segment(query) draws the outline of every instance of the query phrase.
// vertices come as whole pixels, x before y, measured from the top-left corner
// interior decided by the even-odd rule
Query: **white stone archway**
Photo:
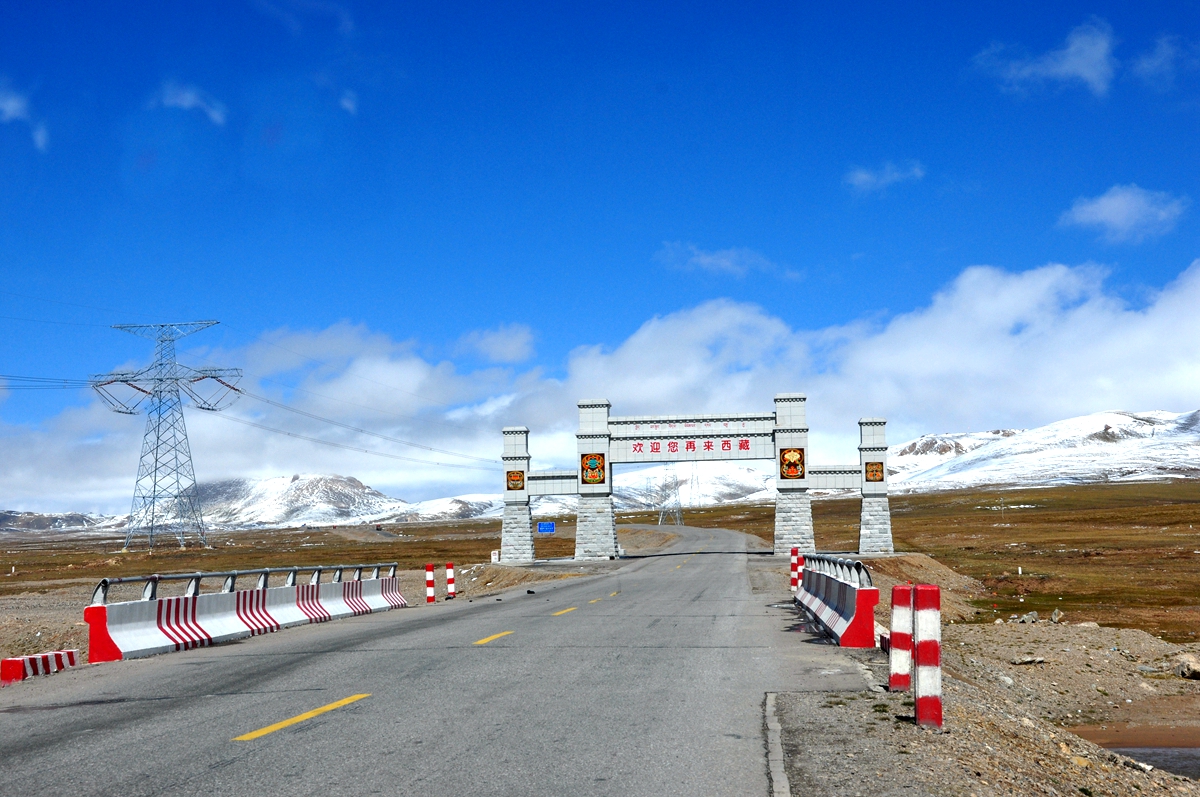
[[[776,505],[774,553],[787,554],[793,546],[807,553],[816,552],[809,489],[859,489],[862,497],[859,553],[890,553],[893,549],[888,501],[885,420],[878,417],[860,419],[860,463],[841,467],[818,467],[809,465],[805,394],[777,394],[774,412],[680,416],[611,416],[608,400],[580,400],[576,470],[530,471],[527,427],[506,427],[503,431],[506,478],[500,561],[511,563],[531,562],[534,558],[530,497],[548,495],[578,495],[575,559],[609,559],[618,556],[613,498],[613,466],[623,464],[768,459],[776,463]]]

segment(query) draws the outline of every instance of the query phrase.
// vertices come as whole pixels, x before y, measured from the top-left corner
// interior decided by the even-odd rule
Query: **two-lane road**
[[[536,595],[524,593],[393,612],[298,628],[236,644],[82,669],[0,690],[0,794],[249,794],[574,795],[765,795],[768,791],[761,705],[766,691],[861,690],[865,684],[855,665],[832,648],[788,629],[795,612],[768,605],[787,598],[751,593],[744,535],[720,530],[683,529],[681,541],[663,554],[634,560],[599,575],[535,585]],[[328,710],[276,729],[271,727],[321,708]]]

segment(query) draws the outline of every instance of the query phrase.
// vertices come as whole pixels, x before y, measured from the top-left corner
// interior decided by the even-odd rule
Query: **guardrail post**
[[[259,574],[256,584],[256,589],[260,590],[268,588],[269,576],[269,569]]]
[[[343,578],[343,568],[339,567],[334,570],[334,574],[332,579],[332,583],[338,583],[342,582]]]
[[[236,570],[234,572],[226,576],[221,592],[225,593],[230,593],[235,591],[237,575]]]
[[[913,624],[912,609],[912,586],[907,584],[895,584],[891,590],[892,609],[889,638],[889,691],[908,691],[911,687],[912,647]]]
[[[388,577],[393,578],[396,576],[397,566],[392,564],[389,568],[389,573]]]
[[[154,600],[157,598],[157,576],[154,576],[147,580],[147,581],[143,588],[141,599],[145,601]]]
[[[915,671],[914,695],[916,708],[916,720],[918,725],[941,728],[943,723],[940,652],[941,624],[940,619],[940,588],[936,585],[917,585],[913,588]]]
[[[380,566],[375,566],[372,571],[370,578],[370,580],[375,580],[379,578],[380,570]]]
[[[322,568],[315,568],[310,578],[310,585],[316,585],[320,583],[320,577],[322,573]]]
[[[434,564],[425,564],[426,578],[426,603],[435,603],[436,599],[435,595],[434,572]]]
[[[790,569],[791,573],[790,582],[790,590],[795,593],[798,589],[799,563],[799,547],[791,547]]]
[[[456,595],[455,576],[453,563],[447,563],[446,568],[446,599],[450,600],[454,599]]]
[[[189,579],[184,591],[184,597],[197,597],[200,593],[200,588],[201,576],[197,575]]]

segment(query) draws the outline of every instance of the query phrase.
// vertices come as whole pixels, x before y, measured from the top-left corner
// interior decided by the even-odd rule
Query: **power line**
[[[231,421],[263,430],[323,445],[407,462],[459,469],[477,470],[491,472],[499,472],[500,468],[485,468],[476,466],[453,463],[446,463],[424,460],[365,449],[325,440],[270,427],[250,421],[226,415],[219,415],[221,419]]]
[[[243,372],[248,376],[263,382],[277,385],[287,390],[298,392],[326,400],[331,401],[401,419],[414,421],[424,424],[432,424],[453,430],[472,429],[483,432],[485,427],[469,425],[448,423],[433,418],[402,414],[354,402],[320,393],[261,375],[248,372]],[[212,363],[213,361],[195,354],[188,353],[184,355],[201,361]],[[495,431],[489,428],[485,431]]]
[[[377,437],[388,441],[437,453],[493,464],[503,464],[498,461],[494,460],[442,449],[396,438],[367,430],[327,418],[251,393],[239,387],[238,393],[290,412],[359,433]]]

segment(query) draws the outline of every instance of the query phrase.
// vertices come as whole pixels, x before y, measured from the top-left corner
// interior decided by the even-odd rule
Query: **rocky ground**
[[[1200,744],[1200,682],[1177,676],[1178,665],[1200,655],[1200,646],[1170,644],[1142,631],[1101,627],[1095,624],[961,622],[978,618],[967,597],[985,594],[982,586],[922,556],[868,562],[884,594],[893,582],[907,580],[943,585],[943,647],[944,733],[916,727],[910,693],[886,693],[887,656],[880,650],[850,652],[870,684],[866,693],[784,693],[776,701],[792,795],[1103,795],[1200,794],[1198,782],[1158,770],[1094,744],[1089,738],[1113,746]]]

